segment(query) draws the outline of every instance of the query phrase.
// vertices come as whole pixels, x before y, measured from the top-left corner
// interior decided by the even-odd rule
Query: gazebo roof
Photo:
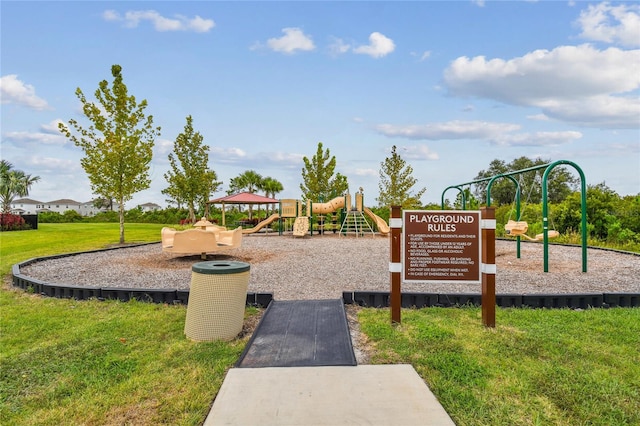
[[[279,203],[279,200],[263,196],[258,194],[247,192],[242,192],[215,199],[208,201],[208,204],[215,204],[219,203],[226,204],[268,204]]]

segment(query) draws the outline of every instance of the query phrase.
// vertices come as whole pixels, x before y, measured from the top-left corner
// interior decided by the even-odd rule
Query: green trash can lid
[[[236,261],[208,261],[196,263],[192,267],[192,271],[197,273],[206,274],[234,274],[249,271],[250,267],[248,263]]]

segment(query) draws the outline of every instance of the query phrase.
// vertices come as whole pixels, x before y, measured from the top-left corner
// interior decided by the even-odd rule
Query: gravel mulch
[[[209,256],[209,260],[238,260],[251,264],[249,292],[273,293],[276,300],[286,300],[341,298],[343,291],[389,291],[389,238],[384,236],[342,237],[331,235],[296,238],[290,236],[268,235],[244,235],[242,247],[217,256]],[[516,259],[516,242],[499,240],[496,244],[496,293],[501,294],[566,294],[611,293],[640,293],[640,256],[598,249],[588,249],[588,273],[582,273],[582,255],[580,247],[557,245],[549,246],[549,273],[543,273],[543,245],[539,243],[522,243],[521,259]],[[199,256],[179,256],[162,252],[161,244],[148,245],[82,254],[39,262],[21,268],[21,274],[48,282],[78,286],[169,289],[189,289],[192,264],[202,261]],[[428,284],[402,283],[402,290],[408,292],[480,294],[480,285],[441,282]]]

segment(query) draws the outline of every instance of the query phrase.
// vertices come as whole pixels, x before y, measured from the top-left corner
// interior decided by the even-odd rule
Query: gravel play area
[[[239,260],[250,264],[249,292],[273,293],[275,300],[286,300],[341,298],[343,291],[389,291],[389,236],[342,237],[334,235],[295,237],[259,234],[243,236],[242,247],[219,255],[209,256],[208,260]],[[521,259],[516,258],[516,242],[499,240],[496,244],[496,293],[501,294],[572,294],[603,293],[640,293],[640,255],[588,248],[588,272],[582,273],[582,253],[580,246],[549,245],[549,272],[543,272],[543,244],[522,242]],[[38,262],[22,267],[21,274],[47,282],[79,286],[169,289],[189,289],[192,265],[201,261],[200,256],[180,256],[162,252],[160,243],[81,254]],[[407,292],[480,294],[480,284],[434,283],[402,283],[402,290]]]

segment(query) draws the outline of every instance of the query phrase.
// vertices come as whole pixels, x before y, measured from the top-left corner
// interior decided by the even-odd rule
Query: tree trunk
[[[189,219],[190,219],[192,224],[196,222],[195,213],[195,211],[193,203],[191,203],[193,202],[189,203]]]
[[[124,222],[124,201],[121,197],[119,205],[119,222],[120,236],[119,241],[120,245],[125,243]]]

